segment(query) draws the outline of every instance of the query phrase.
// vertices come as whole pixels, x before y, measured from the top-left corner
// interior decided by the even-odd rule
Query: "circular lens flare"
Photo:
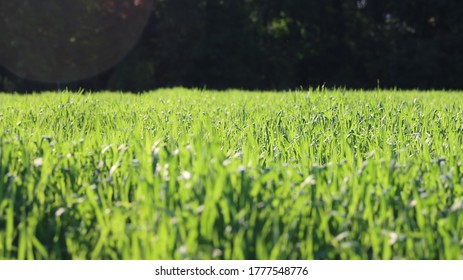
[[[148,20],[152,6],[151,0],[49,0],[45,1],[29,0],[19,0],[11,1],[1,0],[0,5],[0,64],[21,78],[38,81],[51,83],[76,81],[94,76],[116,65],[132,48],[139,38]]]

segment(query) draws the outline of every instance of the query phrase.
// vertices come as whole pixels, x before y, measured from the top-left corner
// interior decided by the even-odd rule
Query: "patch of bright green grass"
[[[56,93],[23,96],[7,94],[0,95],[0,259],[460,259],[463,253],[463,94],[455,92],[345,91],[340,90],[284,93],[227,91],[220,92],[173,89],[138,95],[111,93],[86,94]]]

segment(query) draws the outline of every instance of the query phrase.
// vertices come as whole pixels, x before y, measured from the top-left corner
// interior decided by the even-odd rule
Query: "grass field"
[[[453,92],[350,91],[334,90],[273,93],[232,91],[220,92],[171,89],[139,95],[108,93],[89,94],[51,93],[24,96],[8,94],[0,94],[0,259],[461,259],[463,255],[463,93]]]

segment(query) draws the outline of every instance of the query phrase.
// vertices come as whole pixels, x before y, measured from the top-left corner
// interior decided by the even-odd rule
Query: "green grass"
[[[228,91],[220,92],[173,89],[138,95],[111,93],[86,94],[56,93],[23,96],[8,94],[0,94],[0,259],[461,259],[463,254],[463,92],[374,91],[368,92],[334,90],[285,93]]]

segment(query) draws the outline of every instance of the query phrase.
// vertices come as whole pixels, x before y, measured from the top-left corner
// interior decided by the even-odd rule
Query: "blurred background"
[[[35,9],[33,14],[20,13],[9,18],[15,7],[2,0],[0,11],[4,26],[16,26],[0,33],[3,43],[0,49],[0,91],[31,92],[61,88],[99,90],[143,91],[163,87],[181,86],[214,89],[238,88],[243,89],[293,89],[319,86],[357,88],[374,88],[463,89],[463,0],[212,0],[72,0],[89,11],[88,18],[110,19],[118,22],[110,25],[107,32],[99,27],[103,22],[80,18],[69,23],[70,15],[44,17],[48,24],[63,27],[55,33],[62,37],[67,32],[88,32],[85,49],[76,50],[75,61],[65,62],[62,54],[56,58],[43,59],[38,65],[46,66],[39,72],[50,71],[50,79],[31,78],[14,70],[14,60],[23,61],[21,52],[11,56],[12,41],[37,36],[43,39],[44,34],[37,31],[42,21],[37,21],[49,8],[42,10]],[[93,62],[119,45],[123,45],[110,61],[94,71],[87,71],[82,57],[92,57]],[[90,76],[75,74],[75,79],[56,78],[56,72],[66,71],[65,63],[73,65],[75,73],[86,71]],[[41,0],[43,7],[60,5],[58,0]],[[68,34],[69,41],[75,44],[76,36]],[[21,28],[10,22],[16,20],[23,23]],[[146,21],[130,24],[146,15]],[[33,3],[25,0],[16,0],[12,3]],[[72,24],[79,25],[79,30],[73,30]],[[55,44],[56,51],[65,45]],[[49,43],[57,39],[50,34]],[[36,42],[31,39],[28,44],[33,46]],[[138,13],[141,6],[146,13]],[[67,19],[67,25],[60,23]],[[67,9],[78,9],[62,6]]]

